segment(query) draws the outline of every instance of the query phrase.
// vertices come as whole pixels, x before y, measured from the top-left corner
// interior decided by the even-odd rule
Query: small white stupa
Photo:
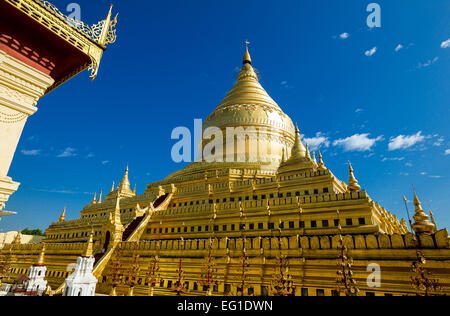
[[[28,280],[24,283],[27,295],[34,295],[41,296],[45,292],[47,285],[47,281],[43,279],[45,278],[47,269],[44,263],[45,251],[45,245],[44,243],[37,261],[34,265],[30,267],[28,274]]]
[[[77,264],[75,270],[66,280],[66,285],[63,296],[95,296],[96,285],[98,281],[93,274],[94,264],[95,260],[93,256],[93,232],[91,232],[90,238],[87,244],[84,256],[77,258]]]

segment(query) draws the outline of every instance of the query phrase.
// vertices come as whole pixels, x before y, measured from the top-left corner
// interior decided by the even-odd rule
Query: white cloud
[[[445,155],[450,155],[450,149],[448,149],[445,151]]]
[[[413,164],[408,162],[408,163],[405,164],[405,166],[409,167],[413,167]]]
[[[397,52],[404,48],[404,46],[400,44],[395,48],[395,52]]]
[[[434,176],[429,176],[429,178],[436,179],[444,178],[441,176],[436,176],[432,175]]]
[[[402,161],[406,159],[404,157],[400,157],[396,158],[397,157],[392,158],[388,158],[386,157],[382,159],[382,162],[391,161]]]
[[[61,158],[65,158],[72,157],[76,156],[76,149],[69,147],[67,147],[61,154],[56,157]]]
[[[345,39],[349,38],[350,34],[349,36],[349,33],[345,32],[339,35],[340,40],[341,39]]]
[[[290,85],[289,85],[287,81],[283,81],[279,84],[281,84],[281,86],[287,89],[290,89],[294,87]]]
[[[364,111],[363,109],[359,108],[355,110],[355,113],[360,113]]]
[[[110,161],[109,160],[106,160],[101,162],[103,164],[101,165],[106,165],[110,163]]]
[[[365,54],[365,55],[369,57],[374,55],[377,51],[377,47],[373,47],[372,49],[366,51]]]
[[[85,157],[87,158],[91,158],[95,157],[95,154],[91,153],[90,153]]]
[[[392,151],[400,149],[406,149],[411,147],[425,140],[426,137],[422,135],[422,131],[419,131],[417,134],[413,135],[405,136],[407,135],[400,135],[394,138],[391,138],[388,147],[389,151]]]
[[[450,39],[447,40],[441,43],[441,48],[446,48],[450,47]]]
[[[436,57],[431,60],[426,61],[428,62],[423,63],[419,63],[417,67],[419,69],[428,67],[436,63],[439,59],[439,57]]]
[[[421,172],[420,175],[427,175],[427,173],[425,172]]]
[[[355,135],[348,137],[344,139],[339,139],[333,142],[333,146],[342,146],[345,151],[368,151],[379,141],[383,140],[383,136],[379,136],[376,138],[369,138],[370,134],[355,134]]]
[[[444,137],[440,137],[434,142],[433,146],[439,147],[442,146],[442,145],[445,140],[445,138]]]
[[[23,149],[25,150],[21,150],[21,153],[26,156],[38,156],[40,154],[40,150],[27,150]]]
[[[324,136],[325,135],[319,132],[317,132],[315,137],[309,138],[303,138],[304,142],[308,143],[309,147],[309,149],[313,151],[317,150],[322,147],[328,148],[330,144],[329,138]]]

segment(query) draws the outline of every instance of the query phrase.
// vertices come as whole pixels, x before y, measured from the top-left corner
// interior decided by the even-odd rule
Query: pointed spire
[[[429,219],[430,218],[424,211],[421,205],[421,202],[418,197],[415,190],[414,188],[414,195],[415,215],[413,216],[414,222],[412,226],[413,230],[417,233],[435,233],[437,229],[435,224],[431,223]]]
[[[88,258],[92,257],[93,255],[93,239],[94,233],[92,228],[91,231],[90,236],[88,241],[84,252],[83,257]]]
[[[137,189],[137,184],[135,184],[133,194],[136,195]]]
[[[247,63],[251,65],[252,63],[251,57],[248,49],[248,44],[250,44],[250,41],[249,43],[247,39],[245,42],[246,46],[246,49],[245,54],[243,60],[243,64],[247,64]]]
[[[115,209],[114,211],[110,213],[110,220],[112,224],[121,224],[120,199],[120,197],[117,197],[116,202]]]
[[[285,153],[285,149],[283,146],[282,150],[282,154],[281,163],[285,163],[286,162]]]
[[[291,153],[291,157],[298,158],[302,158],[306,156],[306,150],[302,142],[301,141],[300,133],[297,123],[296,125],[295,138],[293,147]]]
[[[319,155],[318,170],[322,170],[321,171],[328,169],[325,166],[325,165],[322,158],[323,158],[320,149],[319,151]]]
[[[97,201],[97,204],[102,204],[102,191],[101,189],[99,197]]]
[[[306,158],[311,159],[309,148],[309,146],[307,142],[306,144]]]
[[[112,187],[110,193],[114,192],[115,188],[115,183],[113,180]]]
[[[347,188],[349,192],[356,192],[360,191],[361,187],[360,186],[354,175],[354,170],[349,160],[349,177],[348,186]]]
[[[66,218],[66,207],[64,207],[64,208],[61,215],[60,215],[59,220],[60,224],[62,222],[65,222]]]
[[[315,163],[316,161],[316,155],[314,150],[312,153],[312,159]]]
[[[127,165],[124,176],[119,185],[119,190],[120,192],[131,193],[130,186],[129,178],[128,177],[129,173],[129,169],[128,165]]]
[[[97,193],[95,193],[93,198],[91,202],[91,204],[96,204],[97,198]]]
[[[105,45],[106,40],[110,26],[111,19],[112,15],[112,12],[113,4],[111,4],[105,21],[104,22],[103,27],[101,32],[100,37],[98,41],[100,45]]]
[[[44,266],[45,264],[44,260],[45,256],[45,244],[44,242],[40,253],[36,263],[35,266]]]
[[[21,231],[20,228],[12,244],[21,244]]]

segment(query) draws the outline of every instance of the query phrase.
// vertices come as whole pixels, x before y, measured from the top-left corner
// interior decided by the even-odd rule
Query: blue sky
[[[120,181],[127,163],[130,167],[130,181],[137,184],[138,193],[142,193],[148,183],[161,179],[184,166],[171,162],[171,131],[178,126],[193,128],[194,118],[207,118],[232,86],[243,55],[243,41],[248,38],[254,66],[259,70],[262,85],[287,114],[299,124],[301,131],[311,144],[320,145],[326,165],[342,180],[348,180],[346,161],[351,160],[358,180],[371,197],[399,217],[405,217],[402,194],[412,199],[412,184],[414,184],[426,210],[432,209],[439,227],[450,227],[450,128],[449,124],[450,48],[450,3],[445,0],[421,1],[377,1],[381,6],[382,27],[370,30],[366,24],[366,7],[371,1],[352,0],[344,1],[211,1],[116,1],[115,10],[119,10],[118,41],[105,52],[98,78],[92,84],[86,71],[39,101],[39,110],[27,123],[10,170],[9,175],[22,184],[7,204],[7,209],[17,211],[19,215],[3,218],[0,229],[6,231],[27,227],[44,229],[59,216],[63,207],[67,206],[69,219],[78,218],[81,207],[90,202],[95,191],[109,192],[113,180]],[[110,1],[84,1],[79,1],[83,21],[92,24],[105,17]],[[63,11],[70,1],[52,1]]]

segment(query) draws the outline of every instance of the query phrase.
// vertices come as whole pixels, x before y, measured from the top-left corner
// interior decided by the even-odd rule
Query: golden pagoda
[[[256,132],[257,147],[245,146],[225,149],[220,155],[223,159],[211,161],[204,157],[158,182],[150,183],[140,196],[130,189],[128,165],[118,187],[114,185],[104,200],[95,198],[81,210],[80,218],[73,220],[60,220],[51,224],[46,231],[46,263],[49,269],[47,280],[53,289],[49,294],[55,295],[63,292],[67,264],[82,255],[95,257],[94,275],[98,278],[97,292],[123,294],[146,295],[235,295],[239,293],[259,296],[276,295],[271,285],[283,283],[273,279],[282,269],[289,269],[289,293],[299,296],[341,295],[336,289],[336,263],[339,258],[353,259],[352,276],[360,295],[406,295],[416,293],[409,285],[411,264],[420,248],[427,260],[427,267],[440,282],[444,293],[450,294],[450,248],[448,232],[431,226],[417,199],[414,233],[409,231],[405,220],[400,220],[373,200],[355,179],[353,166],[349,163],[349,182],[340,181],[325,165],[320,151],[318,163],[301,139],[299,129],[262,87],[252,65],[252,60],[247,46],[240,73],[235,85],[204,123],[204,132],[211,126],[220,129],[228,138],[231,127],[253,128],[246,139],[249,143]],[[16,271],[26,268],[26,262],[35,249],[13,244],[10,248],[14,255]],[[366,282],[372,271],[368,269],[370,264],[377,264],[382,272],[381,283],[374,287]],[[131,284],[127,277],[127,271],[140,271],[136,282]],[[199,148],[207,148],[211,141],[205,138]],[[214,275],[215,280],[205,279],[205,275]],[[124,275],[119,283],[117,275]]]

